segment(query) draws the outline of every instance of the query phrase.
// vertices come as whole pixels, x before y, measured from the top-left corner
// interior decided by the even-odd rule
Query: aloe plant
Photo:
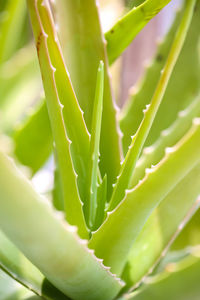
[[[92,300],[161,299],[165,296],[180,300],[187,294],[199,298],[198,276],[199,270],[199,256],[200,152],[200,83],[199,46],[200,6],[197,0],[185,0],[169,32],[158,49],[155,57],[145,73],[142,83],[121,110],[117,112],[113,97],[109,67],[122,53],[147,23],[171,1],[147,0],[128,12],[106,33],[102,32],[98,6],[95,0],[77,1],[62,0],[51,3],[47,0],[27,0],[27,10],[23,0],[10,0],[0,6],[2,16],[0,28],[1,49],[0,54],[1,99],[0,108],[2,112],[0,148],[0,299]],[[53,187],[45,194],[40,194],[30,180],[41,169],[53,153],[55,167]],[[28,33],[23,31],[23,25],[27,20],[28,12],[35,42],[35,47]],[[176,288],[183,283],[185,289]],[[26,112],[33,105],[31,114]],[[43,85],[42,93],[40,73]],[[193,278],[192,284],[187,284]]]

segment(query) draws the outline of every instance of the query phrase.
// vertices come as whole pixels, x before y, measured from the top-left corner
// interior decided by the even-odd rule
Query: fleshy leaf
[[[182,262],[177,264],[172,263],[167,265],[165,271],[159,276],[155,276],[147,279],[141,293],[133,293],[133,295],[129,294],[129,296],[125,299],[134,300],[161,300],[159,299],[166,300],[170,299],[174,300],[198,299],[200,293],[199,278],[200,266],[199,253],[194,254],[186,259]]]
[[[152,214],[134,243],[129,254],[129,259],[122,277],[127,281],[130,286],[138,285],[145,277],[153,271],[153,269],[162,257],[163,258],[172,243],[199,206],[200,202],[200,199],[196,200],[200,194],[200,165],[197,165],[163,200],[156,210]]]
[[[180,25],[169,53],[167,61],[163,70],[161,76],[154,94],[151,101],[150,105],[145,108],[144,113],[144,117],[135,135],[133,136],[132,141],[127,154],[121,168],[119,176],[114,187],[112,197],[110,202],[109,211],[113,210],[120,202],[124,197],[126,189],[130,188],[130,184],[133,176],[133,172],[137,161],[145,142],[151,128],[153,122],[162,100],[168,84],[171,75],[183,45],[192,19],[194,8],[196,1],[194,0],[186,1],[185,9]]]
[[[153,211],[173,188],[189,173],[200,160],[199,152],[200,144],[200,120],[195,118],[195,122],[192,128],[174,148],[167,148],[166,155],[159,164],[146,171],[146,177],[132,190],[126,192],[125,198],[117,207],[114,211],[108,214],[107,218],[98,231],[95,232],[89,244],[91,248],[95,249],[96,256],[104,259],[104,264],[110,266],[112,271],[117,274],[121,274],[127,259],[127,257],[132,245],[149,217]]]
[[[80,239],[76,233],[74,232],[75,228],[70,226],[53,211],[46,199],[38,195],[30,184],[26,179],[17,169],[13,163],[4,154],[0,153],[0,164],[2,172],[0,174],[0,192],[1,190],[0,204],[1,208],[0,213],[0,225],[2,230],[8,237],[24,254],[46,277],[49,281],[65,294],[74,299],[81,300],[98,299],[96,300],[112,299],[116,296],[123,285],[114,275],[110,273],[94,255],[92,251],[87,248],[87,242]]]
[[[20,121],[24,118],[24,111],[30,107],[39,97],[39,92],[41,88],[41,81],[39,77],[39,70],[36,53],[35,53],[33,48],[33,44],[30,44],[15,53],[12,58],[7,61],[0,66],[0,102],[1,118],[0,122],[1,130],[7,133],[12,134],[15,129],[16,123]]]
[[[102,118],[103,104],[104,80],[104,65],[102,61],[100,63],[97,75],[97,80],[95,98],[94,102],[93,115],[92,126],[91,130],[90,151],[90,156],[88,164],[88,173],[87,196],[87,201],[85,201],[84,206],[86,214],[86,219],[88,223],[88,227],[92,229],[94,224],[96,215],[97,207],[97,202],[98,180],[98,174],[99,152],[100,141],[101,127]]]
[[[145,169],[157,164],[163,157],[165,153],[165,148],[174,146],[183,136],[189,129],[191,127],[193,118],[200,117],[200,98],[199,96],[184,110],[179,112],[176,121],[166,130],[162,132],[160,137],[155,144],[151,145],[150,147],[144,148],[143,153],[137,163],[133,176],[131,183],[131,187],[135,186],[138,182],[140,180],[145,176]]]
[[[184,249],[188,247],[200,246],[200,208],[195,214],[188,224],[185,227],[173,244],[171,248],[171,250],[175,250],[175,251]],[[200,191],[199,194],[200,196]]]
[[[2,269],[14,280],[19,283],[23,286],[27,288],[27,291],[33,291],[35,295],[39,295],[46,299],[50,300],[54,300],[59,299],[65,300],[69,299],[60,292],[52,285],[47,281],[44,276],[25,256],[8,240],[4,234],[0,230],[0,242],[1,246],[0,253],[0,269]],[[2,294],[2,289],[1,292]]]
[[[114,106],[107,60],[107,55],[104,37],[102,32],[97,4],[96,0],[70,1],[60,0],[56,2],[55,12],[57,19],[58,31],[66,62],[79,103],[84,112],[84,116],[89,132],[91,131],[92,117],[96,80],[96,71],[101,60],[104,62],[104,95],[103,108],[100,152],[101,160],[99,164],[102,178],[107,174],[108,186],[108,197],[110,197],[112,190],[112,185],[115,181],[120,169],[120,158],[121,154],[120,143],[120,138],[117,126],[116,115],[116,109]]]
[[[59,172],[60,172],[66,217],[68,221],[71,225],[77,225],[80,236],[86,238],[88,234],[83,214],[82,207],[77,187],[76,176],[73,165],[70,150],[70,145],[71,143],[67,135],[69,128],[65,127],[64,116],[69,115],[71,110],[71,116],[68,122],[72,134],[72,130],[76,139],[74,142],[77,151],[82,149],[80,147],[83,143],[83,156],[85,159],[85,151],[87,148],[86,131],[82,131],[81,124],[84,125],[78,117],[81,112],[78,107],[75,96],[64,65],[57,41],[54,35],[54,31],[52,23],[52,19],[48,5],[46,1],[36,1],[29,0],[28,5],[33,27],[43,81],[44,89],[46,94],[47,106],[54,139],[56,148],[56,153],[58,160]],[[74,117],[73,124],[77,124],[79,132],[69,124],[72,116]],[[59,85],[57,87],[57,80],[61,75],[65,76],[59,81]],[[77,139],[80,134],[80,146]],[[52,62],[52,54],[56,54]],[[56,76],[56,72],[58,72],[58,77]],[[63,103],[63,98],[64,96],[65,102]],[[66,133],[66,128],[68,129]]]
[[[98,229],[103,222],[105,218],[106,214],[106,210],[107,192],[107,176],[105,175],[102,181],[98,187],[97,196],[97,208],[96,217],[93,229],[95,231]]]
[[[30,115],[26,117],[26,122],[24,122],[16,130],[14,135],[15,147],[15,154],[20,162],[24,165],[30,167],[34,174],[44,164],[52,152],[53,142],[51,130],[50,123],[47,110],[46,103],[42,100],[35,112]]]
[[[89,134],[86,127],[83,116],[83,113],[80,108],[71,84],[70,78],[63,59],[61,50],[56,32],[54,23],[53,19],[48,2],[38,2],[38,11],[40,20],[44,34],[47,36],[46,41],[46,45],[48,49],[48,54],[52,65],[54,69],[54,75],[57,92],[62,108],[62,112],[67,134],[69,139],[72,142],[70,147],[74,168],[78,176],[77,179],[79,190],[80,195],[83,200],[85,196],[86,174],[86,170],[88,162],[89,148]]]
[[[107,47],[109,62],[111,65],[115,61],[126,48],[132,41],[136,36],[153,17],[164,7],[171,1],[169,0],[162,0],[164,1],[156,0],[147,0],[139,6],[135,7],[119,20],[105,35],[107,42]]]
[[[24,20],[25,20],[26,5],[24,0],[17,0],[13,1],[11,0],[7,0],[3,12],[1,12],[0,33],[0,64],[9,58],[15,49],[19,41],[18,39],[20,35]]]
[[[199,37],[199,32],[195,29],[200,27],[200,3],[197,2],[193,17],[184,46],[178,60],[173,72],[165,94],[162,102],[153,124],[145,145],[148,146],[154,143],[159,138],[161,131],[169,127],[175,120],[179,111],[185,109],[192,100],[198,95],[200,90],[199,53],[198,49]],[[179,20],[182,14],[178,14],[173,26],[166,38],[163,44],[160,45],[152,64],[148,68],[142,83],[134,88],[131,96],[124,108],[122,110],[120,118],[120,127],[123,133],[123,137],[122,141],[125,154],[131,142],[131,136],[135,134],[143,117],[143,110],[147,104],[149,104],[153,95],[157,83],[157,79],[164,66],[174,34],[178,25]]]

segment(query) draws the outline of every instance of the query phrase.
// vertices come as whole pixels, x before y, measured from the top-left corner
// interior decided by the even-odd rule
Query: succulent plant
[[[168,4],[169,0],[146,0],[126,13],[107,33],[103,35],[96,0],[61,0],[57,1],[39,0],[27,0],[27,9],[24,0],[10,1],[1,4],[0,53],[1,98],[0,103],[1,117],[0,162],[0,269],[0,299],[96,300],[129,299],[187,299],[197,299],[200,294],[197,277],[200,271],[199,251],[200,239],[199,205],[200,201],[200,80],[199,47],[200,6],[197,0],[185,0],[163,42],[159,44],[155,57],[146,70],[142,81],[121,110],[117,110],[114,104],[109,67],[122,53],[147,23],[164,7]],[[54,153],[54,185],[46,195],[38,192],[31,182],[32,177]],[[35,48],[30,40],[26,14],[28,10],[35,40]],[[31,114],[24,115],[36,98],[40,98]],[[45,93],[40,96],[41,83],[40,72]],[[13,146],[12,150],[4,149],[11,142]],[[16,120],[21,124],[16,127]]]

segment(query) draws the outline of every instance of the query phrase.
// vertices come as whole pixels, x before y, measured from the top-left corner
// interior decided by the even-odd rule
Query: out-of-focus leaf
[[[139,6],[135,7],[119,20],[105,35],[107,42],[107,47],[109,62],[111,64],[116,60],[132,41],[136,36],[153,17],[164,7],[171,1],[169,0],[162,0],[164,1],[156,0],[147,0]]]
[[[160,277],[156,276],[152,278],[147,279],[141,293],[135,293],[135,296],[129,295],[128,299],[131,300],[166,300],[170,299],[173,300],[189,300],[187,299],[195,300],[199,300],[200,290],[199,280],[200,266],[200,261],[198,257],[190,257],[182,262],[178,264],[170,264],[166,266],[166,270]]]
[[[188,247],[200,245],[200,209],[199,209],[190,221],[185,227],[173,244],[171,249],[174,250],[181,250]]]
[[[113,191],[112,197],[110,202],[109,211],[113,210],[120,202],[124,198],[126,189],[130,188],[130,184],[132,179],[136,163],[141,152],[147,137],[150,131],[153,122],[161,103],[169,81],[171,75],[182,48],[190,25],[192,18],[195,4],[195,0],[190,1],[186,1],[186,4],[183,16],[172,45],[165,65],[161,74],[161,76],[150,104],[144,111],[144,117],[136,133],[132,138],[132,141],[126,156],[123,163]]]
[[[187,107],[187,106],[197,95],[200,89],[199,54],[198,50],[199,34],[196,28],[200,27],[200,4],[198,1],[197,4],[189,31],[182,51],[176,65],[161,105],[158,112],[147,140],[146,145],[150,145],[156,141],[159,136],[161,131],[169,127],[175,120],[179,111]],[[153,63],[148,69],[145,77],[142,83],[137,88],[122,111],[120,119],[120,126],[123,133],[123,146],[124,152],[125,154],[131,141],[131,136],[135,134],[143,117],[143,110],[150,101],[155,89],[159,75],[164,65],[174,33],[177,27],[178,21],[176,20],[170,32],[167,36],[166,41],[159,48]],[[180,17],[178,14],[178,20]]]
[[[31,168],[34,173],[44,164],[52,152],[53,142],[50,124],[47,110],[46,103],[42,101],[39,106],[33,114],[28,116],[26,122],[15,131],[14,139],[15,143],[15,154],[18,159],[22,164],[27,166]]]
[[[53,300],[65,300],[69,299],[65,296],[45,279],[44,275],[16,248],[0,230],[0,268],[4,270],[12,278],[16,281],[14,286],[18,286],[17,282],[23,286],[27,288],[27,291],[33,291],[34,294],[42,296],[44,299]]]
[[[129,255],[128,262],[122,276],[124,280],[128,283],[128,286],[133,286],[137,284],[148,274],[152,272],[154,267],[165,254],[169,247],[199,206],[199,199],[197,199],[200,194],[200,165],[197,165],[186,177],[182,179],[180,183],[166,196],[158,207],[149,218],[141,232],[133,244]]]
[[[86,246],[86,242],[80,239],[74,231],[74,227],[69,226],[65,221],[59,218],[46,201],[46,200],[37,194],[33,188],[23,175],[19,172],[12,161],[0,152],[0,166],[2,171],[0,174],[0,192],[1,190],[0,204],[1,208],[0,213],[0,225],[2,230],[9,238],[24,254],[46,277],[51,282],[60,290],[65,294],[75,299],[96,300],[112,299],[116,296],[123,285],[115,276],[111,274]]]
[[[196,119],[193,127],[176,146],[172,148],[168,148],[166,155],[161,161],[160,163],[148,170],[144,179],[132,190],[127,192],[125,198],[117,207],[114,211],[108,214],[107,218],[100,228],[94,233],[90,242],[89,241],[89,246],[94,249],[97,256],[104,259],[105,265],[111,266],[112,273],[113,272],[120,275],[126,263],[128,255],[132,245],[145,224],[148,218],[154,210],[174,187],[196,166],[200,159],[199,153],[200,143],[200,120]]]
[[[23,118],[25,113],[24,111],[33,105],[35,101],[39,96],[41,88],[41,81],[39,77],[39,71],[36,53],[33,50],[33,45],[31,44],[20,50],[9,60],[3,64],[0,68],[0,111],[1,115],[0,122],[1,129],[5,132],[11,134],[14,130],[17,122],[21,121]]]
[[[11,55],[19,42],[20,35],[25,17],[26,8],[26,4],[24,0],[7,0],[3,10],[1,13],[0,18],[0,46],[1,44],[0,51],[0,64],[4,61],[8,59]]]
[[[0,289],[1,295],[0,293],[1,300],[24,300],[28,298],[26,297],[30,297],[34,295],[31,291],[28,290],[24,287],[11,278],[4,272],[0,269]]]

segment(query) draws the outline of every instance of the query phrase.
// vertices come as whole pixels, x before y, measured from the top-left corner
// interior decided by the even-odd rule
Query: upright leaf
[[[38,4],[39,12],[44,32],[48,34],[47,43],[48,51],[49,55],[52,65],[55,69],[54,73],[56,86],[60,102],[63,107],[62,111],[67,134],[71,143],[70,149],[71,151],[74,168],[78,176],[77,181],[80,195],[83,200],[85,196],[86,170],[88,162],[89,148],[89,135],[84,121],[83,114],[80,108],[71,84],[70,78],[63,60],[62,54],[58,39],[56,33],[53,19],[51,14],[50,9],[47,5],[48,2],[44,3],[40,2],[43,4]]]
[[[161,74],[161,76],[154,94],[150,104],[144,111],[144,117],[136,133],[133,137],[132,142],[121,168],[120,174],[116,182],[113,192],[109,208],[110,211],[116,207],[124,197],[126,189],[130,187],[130,183],[132,179],[134,169],[139,156],[148,135],[155,117],[160,105],[167,87],[169,80],[183,45],[187,34],[188,29],[192,19],[194,8],[196,2],[195,0],[186,1],[185,11],[178,30],[173,43],[165,66]]]
[[[200,98],[199,96],[184,110],[179,112],[177,119],[168,129],[162,132],[160,138],[152,145],[150,147],[144,148],[143,153],[137,163],[132,179],[131,183],[131,187],[135,186],[139,181],[141,179],[145,176],[145,169],[157,164],[163,157],[165,153],[165,148],[174,146],[183,136],[189,129],[191,127],[193,118],[200,116]]]
[[[100,152],[101,157],[100,168],[102,179],[107,173],[108,187],[108,198],[111,194],[112,190],[112,185],[115,181],[120,168],[120,141],[116,119],[116,110],[114,106],[107,61],[107,56],[105,42],[102,32],[96,0],[87,0],[81,1],[77,0],[69,1],[61,0],[56,2],[55,8],[58,26],[58,31],[66,62],[78,100],[83,111],[87,126],[89,131],[91,131],[92,117],[96,80],[96,71],[101,59],[104,63],[105,67],[104,90],[104,97],[102,121]]]
[[[15,0],[17,1],[7,0],[3,12],[1,12],[0,33],[0,64],[4,61],[8,59],[16,48],[17,44],[18,44],[20,35],[24,20],[26,10],[24,9],[26,8],[24,0]]]
[[[88,173],[87,196],[88,201],[85,201],[85,205],[86,217],[89,227],[92,228],[94,224],[96,215],[97,207],[97,202],[98,180],[98,173],[99,153],[101,126],[103,106],[104,79],[104,65],[102,61],[100,63],[97,75],[97,80],[95,98],[94,102],[93,115],[92,126],[91,130],[90,151],[90,156],[88,166]]]
[[[107,42],[107,47],[109,62],[111,65],[115,61],[126,48],[132,41],[136,36],[153,17],[160,12],[160,10],[168,4],[171,0],[162,0],[164,1],[156,0],[147,0],[139,6],[135,7],[119,20],[105,35]]]
[[[153,124],[145,145],[147,146],[152,144],[157,140],[160,135],[161,131],[169,127],[175,120],[179,111],[185,109],[192,100],[199,94],[200,88],[200,74],[199,70],[200,66],[198,46],[199,40],[199,32],[195,29],[200,26],[200,3],[197,2],[192,21],[182,50],[169,82],[167,89],[160,107]],[[120,118],[120,127],[123,133],[123,140],[122,138],[124,154],[126,152],[131,142],[131,136],[135,134],[143,117],[143,110],[147,104],[149,104],[153,95],[157,83],[157,79],[164,66],[174,34],[178,25],[179,20],[182,14],[182,11],[177,17],[173,26],[166,38],[163,44],[160,45],[152,63],[148,68],[145,76],[141,83],[134,88],[127,104],[122,110]]]
[[[40,104],[32,114],[26,117],[26,121],[24,121],[21,125],[17,127],[14,134],[15,148],[15,154],[20,162],[24,165],[30,167],[34,174],[44,164],[52,152],[53,142],[50,124],[46,104],[43,99]]]
[[[81,202],[79,196],[76,180],[76,175],[73,166],[70,151],[70,141],[65,130],[71,128],[77,139],[77,133],[80,137],[80,146],[76,138],[75,143],[79,150],[83,140],[83,155],[85,154],[84,149],[87,149],[87,141],[83,138],[87,136],[86,131],[82,132],[83,127],[80,125],[84,125],[78,117],[81,112],[76,101],[65,67],[63,63],[57,40],[55,39],[52,19],[48,5],[46,1],[29,0],[28,5],[32,22],[37,48],[41,71],[43,79],[43,83],[46,95],[48,110],[53,134],[56,146],[56,151],[58,159],[59,169],[61,178],[65,209],[67,219],[70,224],[78,226],[79,234],[83,237],[87,237],[87,230],[84,219]],[[71,117],[74,116],[73,124],[77,124],[78,128],[73,129],[68,119],[68,127],[65,128],[64,116],[69,115],[71,110]],[[58,85],[56,79],[60,78],[61,74],[64,76],[61,80]],[[57,61],[51,56],[55,52]],[[56,76],[56,72],[58,72],[58,77]],[[65,101],[63,104],[63,98],[64,97]]]

